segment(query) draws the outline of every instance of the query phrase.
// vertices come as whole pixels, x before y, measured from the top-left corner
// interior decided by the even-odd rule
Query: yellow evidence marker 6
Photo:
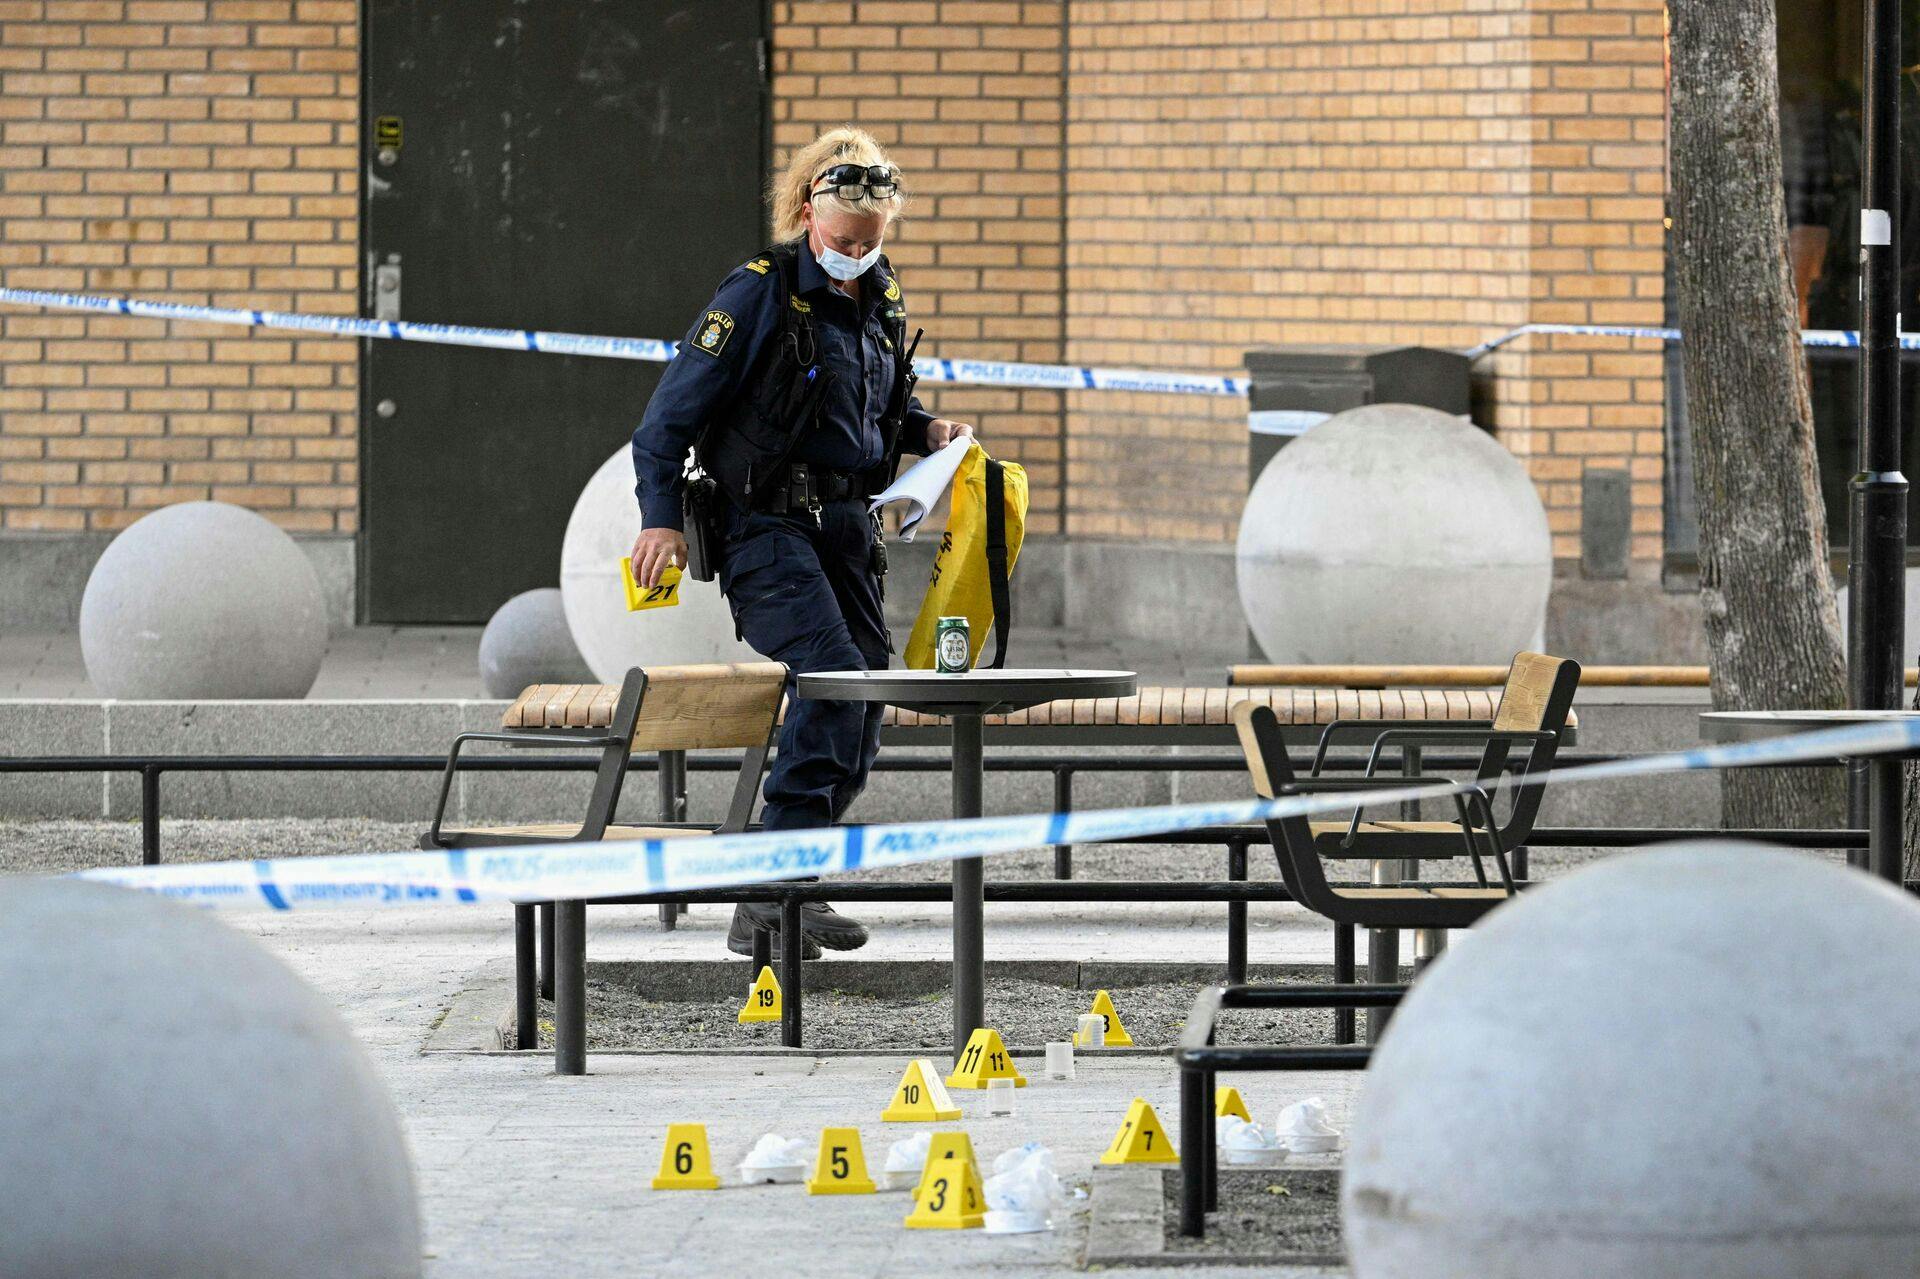
[[[1250,1113],[1241,1095],[1235,1087],[1216,1087],[1215,1117],[1236,1116],[1246,1122],[1252,1122]]]
[[[1111,1144],[1099,1159],[1102,1164],[1174,1163],[1180,1162],[1175,1149],[1151,1106],[1143,1099],[1135,1098]]]
[[[932,1060],[923,1058],[911,1060],[890,1102],[881,1117],[884,1122],[931,1122],[953,1120],[961,1117],[961,1109],[949,1098]]]
[[[933,1135],[920,1183],[914,1191],[915,1208],[904,1220],[909,1228],[938,1229],[958,1229],[977,1228],[984,1225],[985,1206],[980,1176],[969,1137],[963,1132],[948,1132]]]
[[[737,1022],[741,1024],[780,1021],[783,1014],[783,1000],[781,990],[772,966],[763,966],[750,991],[746,1001],[738,1015]]]
[[[1014,1080],[1016,1087],[1024,1087],[1028,1082],[1015,1068],[997,1031],[987,1028],[975,1028],[946,1082],[949,1087],[976,1090],[985,1089],[990,1079],[1007,1078]]]
[[[1125,1047],[1134,1046],[1134,1041],[1122,1024],[1108,992],[1103,989],[1097,992],[1090,1010],[1090,1014],[1102,1016],[1105,1022],[1105,1034],[1104,1045],[1111,1047]],[[1077,1030],[1072,1037],[1077,1046],[1086,1046]]]
[[[678,567],[670,564],[662,573],[660,583],[652,588],[640,587],[633,576],[631,557],[624,557],[620,560],[628,612],[678,605],[680,601],[678,589],[684,572]]]
[[[708,1140],[704,1123],[675,1123],[669,1125],[658,1174],[650,1183],[654,1190],[713,1190],[719,1187],[719,1179],[712,1171]]]
[[[853,1127],[828,1127],[823,1129],[813,1175],[805,1182],[809,1195],[876,1193],[877,1189],[866,1168],[863,1149],[858,1129]]]

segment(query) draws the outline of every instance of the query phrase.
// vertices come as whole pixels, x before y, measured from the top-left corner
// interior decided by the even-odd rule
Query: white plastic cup
[[[1010,1116],[1014,1114],[1015,1081],[1010,1078],[996,1078],[987,1081],[986,1111],[990,1115],[999,1115]]]
[[[1047,1078],[1051,1080],[1070,1080],[1074,1078],[1074,1068],[1073,1045],[1072,1041],[1048,1041],[1045,1045],[1045,1069]]]
[[[1093,1013],[1079,1015],[1075,1042],[1082,1047],[1104,1047],[1106,1038],[1106,1023],[1104,1015]]]

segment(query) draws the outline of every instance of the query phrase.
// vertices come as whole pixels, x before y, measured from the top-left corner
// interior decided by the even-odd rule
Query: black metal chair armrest
[[[1437,726],[1430,728],[1405,728],[1388,730],[1377,737],[1369,756],[1366,775],[1373,776],[1385,748],[1397,741],[1417,742],[1431,744],[1483,744],[1496,741],[1537,743],[1542,740],[1556,739],[1559,734],[1550,730],[1510,730],[1476,729]]]
[[[1309,775],[1318,776],[1335,737],[1342,732],[1358,729],[1373,731],[1396,729],[1412,729],[1434,726],[1434,721],[1425,720],[1350,719],[1334,719],[1323,728]],[[1492,728],[1492,720],[1462,720],[1447,722],[1453,728]]]
[[[1476,808],[1485,825],[1485,837],[1492,852],[1506,891],[1509,897],[1517,895],[1517,887],[1511,871],[1506,851],[1501,845],[1498,831],[1493,816],[1491,798],[1483,787],[1475,785],[1462,788],[1457,797],[1461,805],[1463,832],[1471,833],[1473,829],[1468,814]],[[1476,868],[1480,860],[1475,857]]]
[[[445,847],[440,833],[445,810],[457,769],[457,760],[465,744],[471,741],[507,742],[516,744],[606,748],[619,743],[619,739],[611,737],[577,737],[532,733],[506,733],[466,732],[456,736],[450,750],[437,801],[427,838],[434,847]]]

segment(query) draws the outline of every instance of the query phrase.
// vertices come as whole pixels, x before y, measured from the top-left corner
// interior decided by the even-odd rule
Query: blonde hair
[[[792,155],[784,171],[768,184],[775,240],[782,241],[797,238],[805,233],[803,213],[812,186],[823,171],[837,164],[892,165],[888,156],[869,132],[849,125],[830,129]],[[893,196],[877,200],[864,190],[854,199],[845,199],[829,189],[811,197],[818,214],[845,210],[863,215],[884,214],[889,226],[903,211],[907,202],[903,187],[897,187]]]

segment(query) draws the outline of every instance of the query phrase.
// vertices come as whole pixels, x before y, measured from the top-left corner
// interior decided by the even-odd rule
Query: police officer
[[[632,440],[643,527],[631,554],[636,580],[650,587],[669,564],[688,564],[683,524],[684,470],[689,451],[713,482],[719,582],[746,643],[795,672],[887,668],[892,642],[882,612],[883,545],[865,500],[888,483],[902,453],[924,453],[972,432],[970,424],[933,417],[913,394],[905,299],[880,246],[905,200],[897,171],[871,136],[854,127],[830,129],[798,152],[771,188],[776,244],[729,273],[671,361]],[[875,756],[882,707],[876,703],[790,698],[776,758],[763,789],[766,829],[817,827],[836,822],[862,789]],[[859,948],[867,940],[866,928],[820,902],[804,908],[803,954]],[[740,904],[728,935],[729,950],[750,955],[755,927],[777,933],[780,910],[772,904]]]

